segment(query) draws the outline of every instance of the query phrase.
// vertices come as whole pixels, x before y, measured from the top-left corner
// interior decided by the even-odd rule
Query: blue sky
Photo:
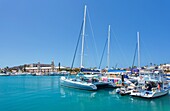
[[[132,64],[136,41],[137,41],[136,32],[139,31],[141,39],[141,65],[148,65],[151,63],[155,64],[166,63],[170,63],[170,58],[169,45],[170,37],[169,33],[170,27],[170,4],[169,0],[0,0],[0,52],[0,67],[11,66],[33,63],[37,63],[39,61],[42,63],[50,63],[53,59],[56,65],[60,62],[64,66],[71,66],[73,56],[81,25],[83,19],[84,5],[87,5],[88,14],[86,28],[85,46],[84,65],[86,67],[98,67],[99,63],[107,36],[109,23],[111,26],[111,37],[110,66],[125,67],[130,67]],[[81,43],[79,46],[74,66],[79,68],[80,64],[80,55]],[[106,50],[103,58],[102,67],[105,67],[107,63],[107,53]],[[138,65],[136,61],[134,65]]]

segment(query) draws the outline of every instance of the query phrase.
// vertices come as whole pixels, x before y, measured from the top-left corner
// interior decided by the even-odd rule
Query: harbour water
[[[168,95],[150,100],[150,99],[137,98],[128,96],[121,96],[115,93],[115,89],[102,89],[95,92],[75,89],[63,87],[59,85],[59,78],[61,77],[53,76],[10,76],[6,77],[0,77],[0,111],[114,111],[127,111],[125,110],[133,111],[137,110],[138,111],[169,111],[170,109],[170,92]]]

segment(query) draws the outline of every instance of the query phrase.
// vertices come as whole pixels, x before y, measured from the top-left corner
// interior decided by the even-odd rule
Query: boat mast
[[[110,26],[109,24],[108,31],[108,46],[107,59],[107,66],[109,70],[110,64]]]
[[[138,44],[138,67],[140,70],[140,37],[139,32],[137,32],[137,36]]]
[[[81,57],[81,62],[80,65],[82,69],[83,67],[83,63],[84,49],[84,42],[85,34],[85,30],[86,16],[86,10],[87,6],[85,4],[84,14],[83,25],[82,38],[82,44]]]

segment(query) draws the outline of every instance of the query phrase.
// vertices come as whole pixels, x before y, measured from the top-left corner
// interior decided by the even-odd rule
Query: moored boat
[[[131,94],[131,93],[134,88],[134,86],[123,86],[125,87],[118,88],[117,87],[116,92],[121,95],[127,95]]]
[[[96,75],[83,75],[83,79],[87,81],[88,83],[92,83],[92,84],[96,85],[97,89],[106,88],[109,86],[109,82],[107,82],[101,81],[99,76],[95,74]]]
[[[144,98],[154,98],[158,97],[163,96],[169,93],[169,90],[167,89],[160,90],[154,89],[151,90],[153,91],[145,91],[141,92],[141,95],[140,96]]]
[[[69,73],[67,78],[62,76],[60,79],[60,85],[69,87],[74,88],[86,90],[97,90],[96,84],[95,86],[93,83],[86,82],[88,81],[82,80],[84,79],[80,77],[74,78],[69,78]],[[84,44],[85,30],[86,14],[86,4],[85,6],[84,13],[84,17],[82,27],[83,28],[82,33],[82,44],[81,59],[81,63],[80,67],[83,68],[83,60],[84,48]],[[78,45],[81,34],[81,31],[80,33],[80,37],[79,35],[78,41],[76,47],[76,49],[74,55],[72,64],[71,69],[72,70],[74,62],[75,57],[77,50]]]
[[[131,90],[130,96],[139,97],[141,96],[142,88],[142,86],[135,86],[133,90]]]
[[[149,90],[145,90],[141,92],[141,97],[146,98],[153,98],[163,96],[169,93],[169,87],[168,89],[169,85],[167,80],[166,82],[166,80],[163,76],[163,74],[158,73],[158,75],[157,73],[158,77],[155,77],[158,79],[154,79],[146,80],[150,82],[149,84],[151,84],[151,88]]]
[[[97,88],[94,84],[83,81],[79,79],[74,79],[76,78],[72,79],[70,79],[72,78],[68,79],[62,76],[60,79],[60,85],[68,87],[80,89],[84,90],[95,91],[97,90]]]
[[[0,73],[0,76],[9,76],[9,74],[4,73]]]
[[[161,70],[157,70],[157,71],[152,72],[154,73],[148,73],[148,78],[144,80],[145,82],[142,87],[139,87],[136,91],[135,93],[135,90],[132,91],[130,95],[132,96],[136,96],[144,98],[154,98],[163,96],[169,93],[169,86],[168,82],[164,76],[163,76],[164,74],[159,71]]]

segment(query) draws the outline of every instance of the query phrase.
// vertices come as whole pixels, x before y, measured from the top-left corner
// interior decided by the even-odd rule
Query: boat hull
[[[140,97],[141,95],[141,93],[139,92],[132,92],[131,91],[130,96],[136,97]]]
[[[101,82],[95,82],[92,84],[96,85],[97,89],[107,88],[109,85],[109,83]]]
[[[167,89],[168,90],[163,90],[154,92],[150,91],[146,91],[142,93],[141,92],[141,97],[144,98],[155,98],[163,96],[167,94],[168,94],[169,90]]]
[[[63,86],[73,88],[84,90],[95,91],[97,90],[97,88],[94,84],[88,83],[84,83],[86,82],[82,83],[84,82],[74,81],[70,79],[61,78],[60,81],[60,85]]]
[[[120,93],[120,95],[127,95],[131,94],[131,91],[133,90],[121,90]]]
[[[9,76],[9,74],[0,74],[0,76]]]

